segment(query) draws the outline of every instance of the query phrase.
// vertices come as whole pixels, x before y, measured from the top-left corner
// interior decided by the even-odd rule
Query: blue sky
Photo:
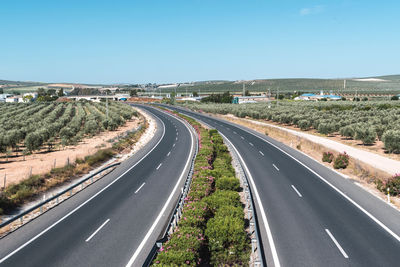
[[[55,82],[109,83],[130,82],[135,83],[154,82],[161,83],[223,79],[230,80],[296,77],[325,77],[330,78],[400,74],[400,5],[399,1],[341,0],[333,1],[287,0],[163,0],[123,1],[79,0],[36,1],[2,0],[0,4],[0,79]]]

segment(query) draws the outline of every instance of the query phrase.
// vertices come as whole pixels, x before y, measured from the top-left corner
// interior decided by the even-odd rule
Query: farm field
[[[109,115],[107,119],[105,103],[83,103],[78,103],[4,104],[0,104],[0,177],[7,175],[7,184],[28,178],[32,174],[46,173],[55,167],[63,167],[67,162],[72,163],[78,158],[83,158],[94,153],[101,148],[106,148],[113,145],[107,141],[138,127],[139,123],[136,111],[129,106],[113,102],[109,102]]]
[[[207,112],[221,114],[230,114],[242,118],[248,117],[254,119],[259,119],[305,131],[309,131],[336,139],[348,144],[359,146],[376,152],[380,154],[385,154],[397,159],[400,152],[400,103],[395,101],[367,102],[366,103],[342,102],[331,103],[327,102],[303,102],[281,101],[278,106],[274,102],[269,109],[267,104],[244,104],[240,105],[228,104],[187,104],[186,106],[195,110],[201,110]]]
[[[307,92],[318,92],[322,90],[342,95],[355,95],[356,93],[359,95],[392,95],[400,93],[400,75],[391,75],[389,76],[381,76],[373,78],[362,78],[346,79],[346,88],[344,91],[344,79],[338,79],[265,79],[246,81],[220,81],[198,82],[189,85],[185,84],[178,87],[177,90],[178,93],[193,92],[207,93],[216,92],[225,92],[225,91],[242,93],[243,83],[245,83],[246,89],[252,92],[265,92],[269,89],[274,94],[278,89],[280,93]],[[170,87],[168,88],[163,88],[161,92],[173,92],[176,87]]]

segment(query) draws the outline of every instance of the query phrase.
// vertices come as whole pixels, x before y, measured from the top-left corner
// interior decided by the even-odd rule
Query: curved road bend
[[[243,158],[255,182],[264,211],[266,215],[276,249],[277,258],[273,258],[265,228],[260,226],[268,265],[295,266],[400,266],[400,213],[396,210],[358,186],[352,180],[346,179],[301,153],[270,138],[245,127],[198,113],[180,110],[185,113],[205,122],[218,130],[231,141]],[[259,203],[255,203],[258,207],[258,217],[260,221]]]
[[[140,266],[144,261],[166,222],[168,216],[176,202],[180,189],[179,178],[185,179],[188,171],[186,167],[187,161],[192,156],[195,137],[182,122],[171,116],[149,107],[142,107],[157,117],[158,130],[155,137],[146,147],[129,159],[108,175],[41,216],[0,240],[0,266],[125,266],[138,249],[156,218],[160,218],[159,222],[143,244],[143,248],[138,252],[133,265]],[[171,199],[163,214],[159,214],[169,198]],[[171,194],[176,187],[175,194]]]

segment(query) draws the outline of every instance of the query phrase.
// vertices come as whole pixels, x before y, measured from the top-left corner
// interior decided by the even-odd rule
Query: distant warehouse
[[[303,94],[295,98],[295,100],[303,100],[310,101],[308,100],[315,101],[323,99],[331,100],[332,101],[341,100],[342,97],[341,96],[329,94],[330,95],[319,94],[305,93],[307,94]]]
[[[233,103],[236,104],[254,103],[265,102],[266,102],[270,99],[266,96],[235,96],[233,99]]]

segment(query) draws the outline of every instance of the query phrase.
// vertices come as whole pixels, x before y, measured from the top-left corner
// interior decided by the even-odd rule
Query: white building
[[[38,97],[38,93],[34,92],[29,92],[31,93],[25,93],[24,92],[23,97],[30,96],[32,96],[32,99],[36,99]]]
[[[19,98],[17,97],[7,97],[5,100],[5,102],[10,103],[18,103],[19,102]]]
[[[6,98],[12,96],[11,94],[0,94],[0,102],[6,102]]]

